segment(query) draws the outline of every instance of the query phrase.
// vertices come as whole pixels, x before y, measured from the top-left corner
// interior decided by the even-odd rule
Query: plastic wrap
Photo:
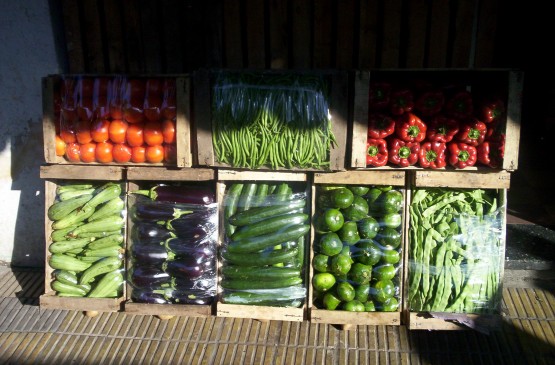
[[[316,194],[316,210],[314,216],[314,227],[317,233],[313,244],[314,252],[312,263],[313,272],[312,285],[314,289],[314,303],[316,307],[331,310],[366,311],[397,311],[400,303],[400,283],[402,275],[402,236],[404,201],[404,190],[390,186],[358,185],[319,185]]]
[[[472,189],[451,189],[432,188],[415,190],[410,209],[411,214],[409,263],[409,303],[411,311],[452,312],[463,313],[499,313],[501,300],[500,275],[504,261],[504,239],[503,235],[504,207],[498,205],[498,192],[494,190]]]
[[[121,297],[123,293],[124,241],[124,234],[126,215],[125,193],[120,183],[114,182],[103,183],[90,181],[82,182],[75,181],[57,185],[55,202],[49,207],[47,215],[52,222],[52,230],[49,247],[49,265],[53,269],[51,287],[59,296],[102,297]]]
[[[212,134],[214,151],[218,161],[236,167],[259,168],[265,166],[274,169],[286,167],[328,169],[330,160],[329,152],[336,141],[332,132],[327,91],[327,82],[325,78],[312,75],[289,75],[265,73],[243,73],[221,72],[216,75],[213,86],[212,105]]]
[[[277,306],[286,307],[299,307],[303,305],[306,297],[305,269],[305,239],[310,229],[305,192],[299,192],[295,184],[282,183],[275,185],[263,182],[246,182],[230,184],[223,201],[224,219],[224,240],[220,253],[221,265],[219,275],[220,279],[221,299],[223,303],[234,304]]]
[[[176,88],[174,79],[164,78],[129,78],[125,76],[103,77],[78,76],[63,76],[60,88],[60,112],[56,130],[59,143],[56,153],[71,162],[96,163],[171,163],[176,162],[175,133],[176,103]]]
[[[166,200],[157,200],[158,196],[137,194],[130,194],[130,204],[129,213],[133,224],[131,229],[128,259],[128,280],[132,290],[131,295],[132,301],[144,303],[203,304],[210,303],[215,295],[217,286],[216,275],[217,206],[215,203],[207,204],[190,204],[178,203]],[[167,185],[175,188],[172,196],[175,197],[187,187]],[[190,187],[197,193],[199,187]],[[144,191],[155,191],[154,187]],[[162,194],[159,199],[165,199]],[[185,197],[192,194],[185,193]]]

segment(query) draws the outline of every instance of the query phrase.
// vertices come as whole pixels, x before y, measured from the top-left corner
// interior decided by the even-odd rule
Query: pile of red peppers
[[[493,168],[499,168],[503,162],[505,138],[504,130],[505,120],[505,104],[501,98],[492,96],[476,98],[465,88],[445,88],[429,86],[416,88],[396,85],[388,82],[371,82],[369,93],[369,112],[366,163],[368,167],[377,167],[389,164],[398,167],[418,166],[422,168],[438,169],[449,166],[460,169],[479,164]]]

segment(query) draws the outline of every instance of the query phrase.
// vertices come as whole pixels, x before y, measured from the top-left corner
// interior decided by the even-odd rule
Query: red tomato
[[[126,141],[128,145],[133,147],[140,146],[144,144],[144,123],[135,123],[133,124],[129,124],[126,133]]]
[[[146,150],[145,146],[135,146],[137,147],[132,147],[132,152],[131,161],[135,163],[144,163],[146,160]]]
[[[162,131],[164,139],[164,143],[169,144],[175,143],[175,122],[172,120],[167,119],[163,121],[162,126]]]
[[[123,120],[118,119],[116,120],[112,120],[109,127],[109,139],[114,143],[122,143],[126,142],[126,132],[128,127],[128,123],[127,122]]]
[[[143,110],[129,105],[125,106],[123,111],[124,119],[129,123],[140,123],[144,121],[145,117]]]
[[[159,121],[161,117],[161,113],[162,99],[163,96],[162,91],[162,81],[159,79],[148,79],[146,83],[146,92],[144,104],[144,113],[146,118],[150,121]]]
[[[147,145],[151,146],[160,145],[164,142],[164,138],[162,128],[162,123],[158,122],[147,122],[144,126],[144,141]]]
[[[68,144],[69,143],[76,143],[77,141],[77,139],[74,131],[73,130],[65,129],[62,128],[61,132],[60,130],[60,136],[63,141]]]
[[[94,142],[106,142],[109,138],[109,133],[110,121],[105,119],[98,119],[91,124],[91,135]]]
[[[176,145],[174,144],[165,144],[164,147],[164,160],[169,163],[176,163],[177,159],[177,152]]]
[[[96,161],[100,163],[109,163],[113,162],[113,144],[109,141],[105,141],[107,142],[101,142],[97,144],[95,154]]]
[[[91,133],[91,122],[87,120],[81,120],[77,122],[75,127],[76,133],[77,142],[80,144],[85,144],[93,141],[93,139]]]
[[[80,158],[81,162],[89,163],[91,162],[95,162],[96,160],[96,143],[92,142],[88,142],[90,143],[81,144],[80,147]]]
[[[132,149],[128,144],[124,143],[118,143],[113,146],[112,154],[113,156],[114,161],[118,162],[119,163],[126,163],[130,161],[132,156]]]
[[[68,143],[66,147],[66,155],[65,155],[68,161],[73,162],[80,162],[80,146],[78,143],[74,142],[75,143]]]
[[[59,135],[56,135],[55,140],[55,146],[56,156],[64,156],[66,152],[66,147],[67,145]]]
[[[163,161],[164,159],[164,147],[161,145],[155,145],[153,146],[147,146],[146,149],[145,153],[146,161],[152,163],[159,163]]]
[[[108,90],[108,97],[110,113],[111,118],[119,120],[123,118],[123,95],[125,91],[126,82],[124,78],[120,77],[116,77],[111,80],[109,89]]]

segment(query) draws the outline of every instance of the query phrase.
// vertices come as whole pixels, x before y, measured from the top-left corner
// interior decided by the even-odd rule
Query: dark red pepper
[[[424,116],[432,116],[438,114],[442,110],[445,100],[443,92],[439,91],[428,91],[420,95],[416,101],[415,105],[415,109],[419,112],[419,115]]]
[[[445,110],[447,114],[455,118],[460,119],[464,119],[472,115],[473,111],[473,102],[472,95],[469,91],[463,90],[465,91],[459,91],[448,100],[445,106]]]
[[[396,136],[400,139],[406,142],[422,142],[426,136],[427,126],[419,117],[414,114],[409,112],[402,115],[399,119],[396,124]]]
[[[498,168],[502,163],[504,155],[504,143],[500,142],[493,142],[485,141],[480,145],[476,147],[477,151],[477,160],[482,164],[488,166],[492,168]]]
[[[389,105],[390,101],[391,85],[385,82],[371,82],[369,90],[369,109],[372,111],[382,110],[386,109]]]
[[[477,146],[484,141],[486,136],[487,128],[486,124],[482,122],[475,118],[469,118],[461,125],[458,133],[455,137],[456,140],[473,146]]]
[[[493,98],[482,102],[479,108],[478,115],[481,121],[485,123],[491,123],[500,120],[503,115],[505,111],[505,107],[503,101],[498,98]]]
[[[419,165],[424,168],[430,168],[434,169],[446,167],[446,158],[445,154],[446,148],[446,144],[441,142],[426,142],[421,145],[419,156]]]
[[[379,139],[367,138],[366,165],[369,166],[375,166],[377,167],[386,165],[388,160],[388,155],[387,142],[383,139]]]
[[[459,131],[459,123],[454,119],[441,115],[437,115],[429,122],[427,130],[426,139],[431,142],[441,142],[445,143],[450,142]]]
[[[476,147],[467,144],[462,142],[451,142],[447,145],[448,153],[448,160],[449,164],[457,168],[462,169],[470,166],[474,166],[477,160],[477,152]]]
[[[404,88],[395,90],[391,93],[390,99],[390,112],[394,115],[401,115],[408,112],[411,112],[414,107],[414,97],[412,91],[408,89]]]
[[[394,133],[395,129],[395,120],[392,118],[382,113],[374,113],[370,115],[368,125],[368,137],[376,139],[382,139]]]
[[[417,163],[419,158],[420,143],[416,142],[406,142],[398,138],[394,138],[388,141],[389,146],[388,150],[389,158],[388,158],[390,163],[397,165],[401,167],[407,167],[413,165]]]
[[[490,141],[501,142],[505,140],[505,136],[504,123],[501,121],[494,121],[494,122],[487,124],[487,128],[485,140]]]

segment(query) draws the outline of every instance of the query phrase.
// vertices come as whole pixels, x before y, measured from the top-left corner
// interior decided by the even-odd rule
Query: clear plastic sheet
[[[204,304],[212,301],[217,289],[216,269],[217,215],[217,204],[193,204],[177,203],[136,194],[130,194],[129,212],[132,223],[129,243],[128,264],[128,280],[132,290],[132,299],[137,302],[148,303],[196,304]],[[182,191],[180,186],[175,192]]]
[[[126,217],[125,193],[121,184],[116,182],[72,181],[58,185],[55,199],[48,211],[48,216],[52,223],[52,228],[49,247],[49,264],[53,270],[51,287],[61,296],[117,297],[122,295],[122,285],[113,286],[121,275],[116,275],[115,271],[122,271],[124,264],[124,233]],[[114,288],[107,292],[106,288]]]
[[[303,305],[306,297],[306,286],[304,282],[305,264],[305,240],[310,228],[307,210],[306,193],[298,190],[294,183],[245,182],[230,184],[223,200],[224,218],[224,240],[220,253],[221,264],[219,275],[220,279],[221,299],[223,303],[236,304],[290,307],[299,307]]]
[[[289,75],[285,74],[220,72],[216,74],[213,86],[212,125],[213,146],[217,160],[235,167],[259,168],[265,166],[274,169],[287,167],[328,169],[329,165],[329,152],[336,140],[332,132],[327,91],[328,86],[325,78],[312,75]]]
[[[471,189],[438,189],[416,189],[411,204],[411,216],[409,262],[409,303],[411,311],[450,312],[463,313],[499,313],[501,296],[500,287],[500,274],[503,264],[504,250],[503,223],[504,207],[497,204],[498,194],[497,190]]]

